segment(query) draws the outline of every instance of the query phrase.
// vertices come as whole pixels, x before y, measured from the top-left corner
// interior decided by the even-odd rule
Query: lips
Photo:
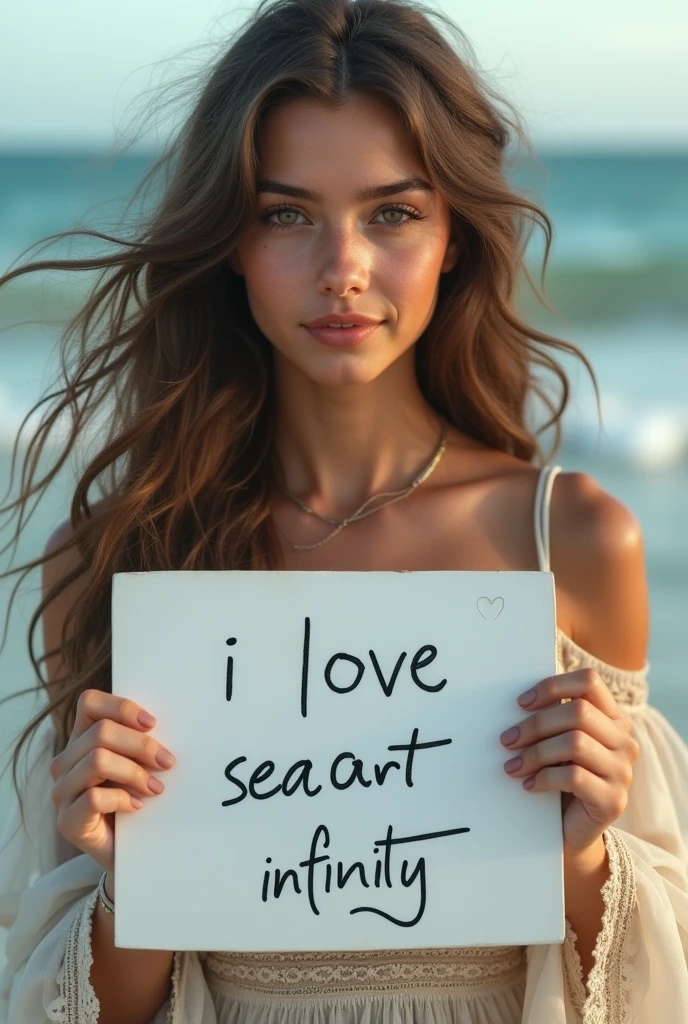
[[[373,326],[378,325],[381,321],[377,318],[371,317],[361,314],[349,313],[351,314],[326,314],[304,325],[310,328],[324,328],[343,325],[366,326]]]
[[[339,348],[355,347],[361,344],[376,331],[381,323],[374,321],[366,324],[356,324],[350,327],[342,326],[329,326],[313,327],[309,325],[307,329],[317,341],[328,347]]]

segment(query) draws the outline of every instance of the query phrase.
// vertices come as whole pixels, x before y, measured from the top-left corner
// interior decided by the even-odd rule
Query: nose
[[[363,291],[369,286],[371,255],[368,247],[356,229],[339,228],[330,232],[325,236],[318,254],[318,281],[320,289],[343,297],[352,289]]]

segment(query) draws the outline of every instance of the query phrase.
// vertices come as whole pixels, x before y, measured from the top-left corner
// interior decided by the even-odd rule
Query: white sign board
[[[160,774],[167,789],[134,814],[116,815],[116,945],[135,948],[210,950],[355,950],[498,945],[562,942],[564,935],[563,869],[560,793],[528,793],[502,770],[509,753],[499,741],[500,732],[526,717],[515,698],[538,680],[557,672],[553,574],[540,572],[413,572],[168,571],[113,576],[113,692],[134,699],[158,719],[153,735],[176,755],[176,766]]]

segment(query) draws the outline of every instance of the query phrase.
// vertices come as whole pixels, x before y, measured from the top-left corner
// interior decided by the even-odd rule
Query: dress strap
[[[536,490],[534,506],[534,516],[535,536],[539,567],[540,571],[550,571],[550,531],[549,527],[550,513],[550,500],[555,477],[562,470],[559,465],[543,467],[539,475]]]

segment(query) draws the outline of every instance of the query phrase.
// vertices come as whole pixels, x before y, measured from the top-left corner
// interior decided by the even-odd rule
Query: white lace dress
[[[688,1017],[688,748],[659,711],[647,704],[647,668],[636,672],[621,670],[596,659],[559,632],[559,667],[562,672],[589,665],[599,670],[618,703],[632,715],[641,753],[635,765],[628,806],[614,827],[605,831],[611,874],[603,889],[605,912],[586,991],[570,925],[564,943],[543,946],[346,953],[260,953],[176,952],[171,996],[150,1024],[416,1024],[686,1024]],[[40,746],[26,794],[28,836],[19,827],[18,806],[0,841],[0,925],[9,929],[0,995],[0,1024],[96,1024],[100,1008],[89,982],[91,920],[101,868],[85,854],[65,860],[60,850],[47,766],[53,754],[53,729],[47,725],[39,734]]]

